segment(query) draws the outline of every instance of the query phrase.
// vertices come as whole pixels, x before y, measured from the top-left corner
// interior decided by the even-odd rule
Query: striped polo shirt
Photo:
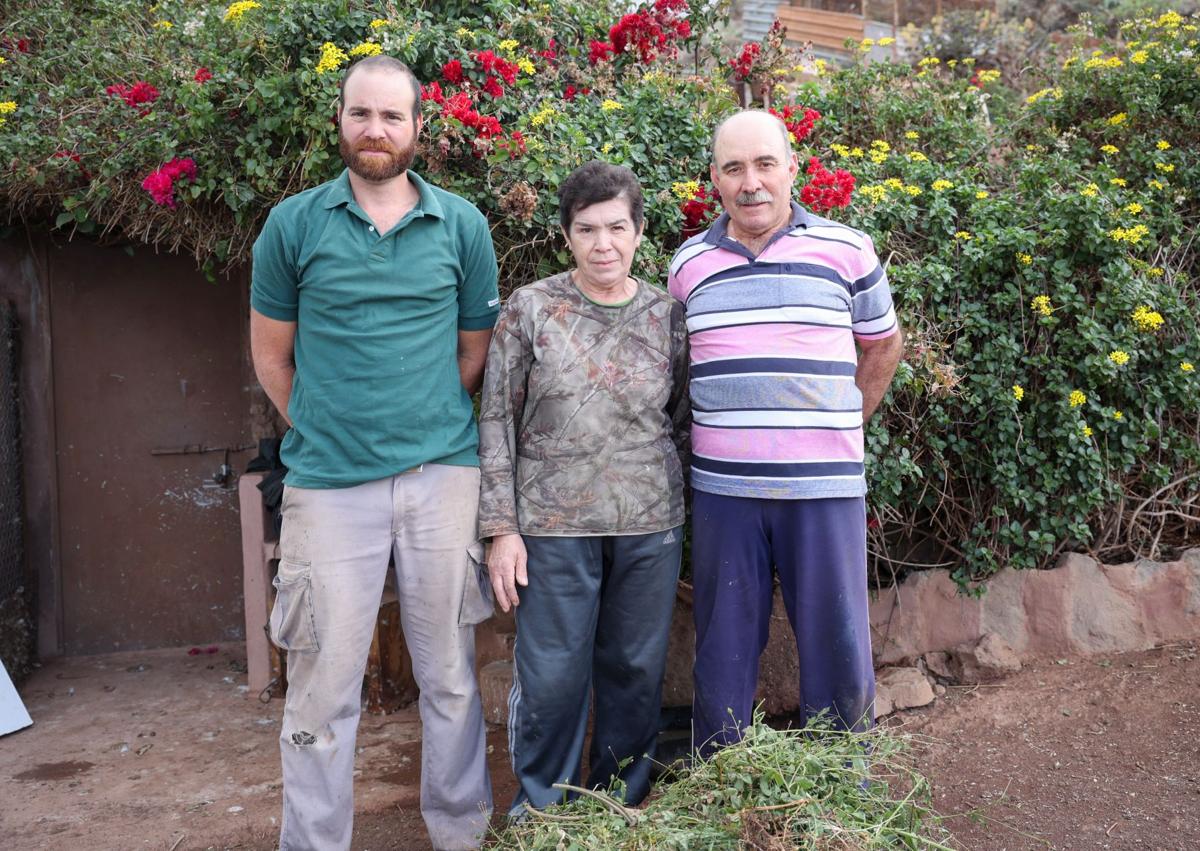
[[[857,363],[855,340],[880,340],[898,332],[888,281],[867,234],[809,213],[793,202],[790,224],[774,236],[758,256],[727,235],[728,213],[722,214],[707,231],[683,243],[671,261],[668,291],[685,304],[690,344],[690,393],[693,411],[691,483],[698,491],[742,497],[798,499],[860,496],[866,493],[861,395],[854,380]]]

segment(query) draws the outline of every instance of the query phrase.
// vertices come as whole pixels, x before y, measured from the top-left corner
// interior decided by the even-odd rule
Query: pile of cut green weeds
[[[763,851],[881,849],[946,849],[946,833],[929,807],[930,791],[927,781],[914,770],[908,758],[906,738],[880,729],[862,733],[841,731],[818,719],[802,730],[775,730],[757,716],[740,743],[724,748],[707,761],[673,769],[665,776],[642,808],[624,807],[617,789],[607,793],[563,787],[582,794],[576,801],[529,813],[527,818],[510,823],[490,839],[487,847],[497,849],[561,849],[565,851],[631,851],[635,849],[759,849]]]

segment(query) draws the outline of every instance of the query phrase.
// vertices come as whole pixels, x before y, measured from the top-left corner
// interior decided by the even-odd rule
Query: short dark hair
[[[634,227],[640,230],[644,216],[644,202],[638,177],[629,168],[600,161],[593,160],[575,169],[560,185],[558,191],[560,223],[564,230],[569,231],[575,214],[589,206],[622,197],[628,202]]]
[[[374,69],[403,74],[407,77],[414,93],[412,116],[414,122],[418,120],[421,114],[421,85],[412,71],[405,63],[388,55],[378,54],[365,57],[349,65],[342,74],[338,89],[338,106],[339,114],[344,105],[342,94],[347,83],[353,73],[360,69]]]

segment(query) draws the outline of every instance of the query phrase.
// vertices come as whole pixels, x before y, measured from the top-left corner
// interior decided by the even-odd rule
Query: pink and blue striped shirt
[[[861,496],[866,493],[861,395],[854,380],[857,363],[855,340],[880,340],[898,332],[889,285],[867,234],[809,213],[793,202],[790,225],[776,234],[757,257],[727,234],[728,214],[722,214],[707,231],[683,243],[673,258],[668,279],[668,291],[685,305],[690,344],[690,393],[693,411],[691,485],[700,491],[731,496],[793,499]]]

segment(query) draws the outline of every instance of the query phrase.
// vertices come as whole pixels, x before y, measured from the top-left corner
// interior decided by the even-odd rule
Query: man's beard
[[[415,138],[404,147],[399,149],[384,140],[363,139],[353,146],[344,135],[339,134],[339,149],[344,163],[354,174],[368,181],[381,182],[398,176],[407,171],[415,158],[416,142]],[[376,151],[386,153],[388,157],[370,156],[362,155],[361,151]]]

